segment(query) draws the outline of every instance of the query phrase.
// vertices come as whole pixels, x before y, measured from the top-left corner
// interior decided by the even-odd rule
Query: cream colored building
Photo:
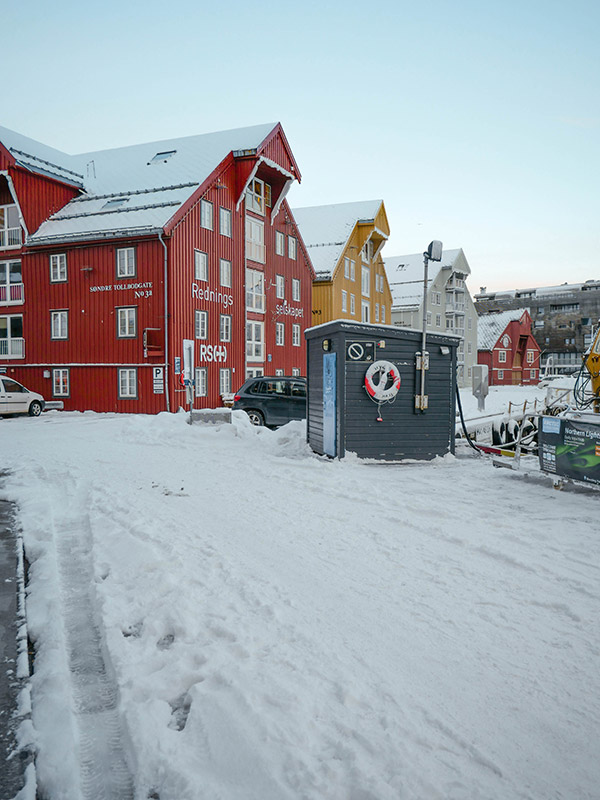
[[[392,297],[387,281],[381,251],[389,235],[389,226],[383,200],[373,200],[293,209],[293,214],[315,270],[316,277],[313,283],[312,306],[312,324],[316,325],[337,319],[347,319],[378,324],[391,324],[391,311]]]
[[[440,262],[428,261],[427,330],[436,333],[451,333],[461,337],[457,354],[457,382],[460,387],[471,386],[472,368],[477,362],[477,313],[465,282],[471,271],[462,249],[443,250],[443,256]],[[385,258],[385,268],[392,295],[392,324],[422,330],[423,320],[423,296],[424,262],[423,253]]]

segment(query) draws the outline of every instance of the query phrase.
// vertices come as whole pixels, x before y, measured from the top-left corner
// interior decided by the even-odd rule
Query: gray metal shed
[[[429,355],[429,368],[426,372],[425,392],[429,406],[424,410],[415,409],[415,395],[420,394],[420,375],[417,371],[418,356],[421,351],[421,332],[412,329],[337,320],[306,330],[308,370],[307,427],[308,443],[315,452],[341,458],[348,452],[355,452],[359,457],[388,460],[427,459],[454,452],[457,336],[427,333],[427,351]],[[370,397],[365,385],[365,376],[370,365],[380,361],[392,362],[400,377],[400,386],[391,401],[380,404]]]

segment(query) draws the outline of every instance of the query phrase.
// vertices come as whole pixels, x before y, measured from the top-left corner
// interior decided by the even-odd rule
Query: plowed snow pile
[[[49,412],[39,419],[1,420],[2,467],[12,470],[3,493],[17,501],[30,562],[29,623],[38,651],[33,688],[33,715],[43,796],[72,800],[91,795],[96,772],[115,772],[127,797],[131,780],[136,800],[456,800],[469,798],[590,800],[599,796],[600,676],[600,492],[555,491],[548,480],[495,469],[488,460],[469,455],[398,466],[369,464],[350,457],[341,462],[318,458],[307,449],[303,424],[293,423],[275,432],[250,427],[242,414],[230,426],[186,425],[186,415],[131,416]],[[91,710],[111,714],[106,741],[81,755],[82,716]],[[94,658],[77,657],[89,638],[76,627],[91,619]],[[72,664],[91,664],[82,699]]]

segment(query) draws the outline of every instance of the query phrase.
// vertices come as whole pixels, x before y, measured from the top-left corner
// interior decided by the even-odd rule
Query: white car
[[[35,417],[39,416],[42,412],[45,406],[45,401],[42,395],[31,391],[16,381],[3,375],[0,375],[0,416],[12,414],[28,414]]]

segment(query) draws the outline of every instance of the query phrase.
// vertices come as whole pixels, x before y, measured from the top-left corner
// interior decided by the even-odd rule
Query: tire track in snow
[[[91,529],[87,512],[87,498],[69,482],[63,509],[69,509],[67,517],[55,519],[57,548],[62,600],[76,722],[79,730],[81,783],[83,800],[133,800],[133,783],[124,755],[123,735],[118,710],[118,689],[104,658],[102,637],[97,617],[94,590]]]

